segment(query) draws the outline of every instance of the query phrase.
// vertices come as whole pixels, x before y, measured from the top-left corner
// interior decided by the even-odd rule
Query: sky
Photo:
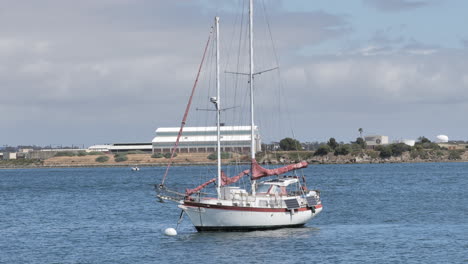
[[[95,144],[126,142],[151,142],[157,127],[179,126],[197,71],[214,16],[219,15],[226,32],[220,43],[228,46],[236,41],[234,26],[239,24],[238,12],[244,0],[84,0],[80,1],[64,0],[0,0],[0,145],[68,145],[87,146]],[[415,139],[422,135],[434,140],[438,134],[445,134],[451,139],[468,140],[468,35],[466,13],[468,0],[255,0],[258,21],[267,30],[256,29],[259,44],[268,42],[271,33],[275,62],[271,63],[260,55],[255,58],[259,69],[280,66],[279,73],[264,73],[258,79],[272,79],[267,74],[280,77],[282,93],[289,106],[286,124],[292,124],[294,137],[302,141],[325,141],[331,137],[347,142],[359,136],[358,129],[363,128],[365,134],[388,135],[390,140]],[[284,134],[277,135],[261,128],[265,141],[279,141]],[[259,115],[260,120],[275,119],[276,113]],[[258,88],[258,96],[271,94],[266,88]],[[279,108],[270,101],[270,105],[260,104],[260,108]],[[229,70],[226,59],[221,62]],[[224,57],[235,58],[225,52]]]

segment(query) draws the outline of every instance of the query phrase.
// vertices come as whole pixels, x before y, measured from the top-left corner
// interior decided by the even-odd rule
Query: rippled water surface
[[[126,168],[55,169],[0,170],[0,263],[315,263],[468,263],[468,163],[430,163],[422,164],[338,165],[309,166],[306,170],[309,187],[321,189],[324,211],[303,228],[239,233],[197,233],[188,219],[184,220],[179,228],[179,235],[175,237],[164,236],[161,231],[168,227],[175,227],[180,211],[171,203],[157,204],[151,184],[159,180],[165,168],[142,168],[138,173]],[[202,167],[179,167],[172,170],[174,177],[188,187],[194,181],[189,175],[200,174]]]

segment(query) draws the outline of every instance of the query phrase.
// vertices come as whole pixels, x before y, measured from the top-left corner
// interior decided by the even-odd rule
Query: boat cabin
[[[300,181],[294,177],[287,177],[265,181],[258,184],[256,191],[256,195],[281,195],[279,196],[295,195],[299,189],[298,182]]]

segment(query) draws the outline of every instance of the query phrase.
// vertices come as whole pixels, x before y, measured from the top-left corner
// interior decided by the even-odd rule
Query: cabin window
[[[262,184],[264,185],[259,185],[256,192],[259,193],[268,193],[269,189],[270,189],[271,185]]]
[[[281,186],[273,186],[270,190],[270,194],[287,195],[286,188]]]
[[[299,185],[297,184],[291,184],[284,188],[287,190],[285,190],[288,194],[293,195],[297,194],[296,195],[300,193]]]

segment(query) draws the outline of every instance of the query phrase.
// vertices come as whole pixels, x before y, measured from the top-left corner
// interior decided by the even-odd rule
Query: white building
[[[215,152],[217,147],[217,127],[185,127],[179,141],[178,152],[183,152],[187,153],[192,152]],[[251,144],[251,133],[250,126],[220,126],[221,140],[221,151],[244,152],[250,152]],[[180,128],[178,127],[170,127],[168,128],[158,128],[156,131],[156,136],[152,142],[153,152],[170,152],[173,147],[178,135]],[[255,137],[255,145],[256,151],[261,151],[261,141],[257,127],[256,126],[254,131]]]
[[[388,136],[378,135],[368,135],[370,136],[365,136],[364,139],[368,147],[375,147],[381,145],[385,145],[389,144],[389,140]]]
[[[402,143],[409,146],[414,146],[416,142],[416,140],[410,139],[400,139],[398,140],[394,140],[393,143]]]
[[[95,145],[91,146],[87,149],[88,153],[89,151],[108,152],[113,152],[111,153],[119,152],[138,151],[151,152],[152,150],[152,144],[150,143],[115,143],[113,144]]]
[[[15,152],[3,152],[2,159],[5,160],[16,160],[17,158],[17,153]]]

